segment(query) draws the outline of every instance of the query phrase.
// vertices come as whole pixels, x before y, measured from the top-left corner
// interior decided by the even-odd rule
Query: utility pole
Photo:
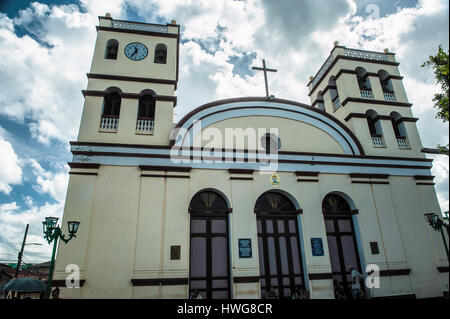
[[[27,234],[29,226],[27,223],[25,232],[21,249],[18,255],[18,261],[15,274],[15,278],[18,278],[19,271],[22,259],[24,248],[26,241]]]

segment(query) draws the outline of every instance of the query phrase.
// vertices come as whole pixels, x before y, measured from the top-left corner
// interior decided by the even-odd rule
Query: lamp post
[[[43,226],[44,238],[48,241],[49,245],[53,240],[54,242],[49,273],[49,275],[45,297],[45,299],[50,299],[52,280],[54,268],[55,258],[56,249],[59,238],[66,244],[74,237],[78,229],[80,222],[74,221],[68,221],[68,225],[69,237],[66,239],[64,234],[62,234],[61,228],[57,226],[58,218],[56,217],[46,217],[43,222]]]
[[[445,224],[439,217],[437,214],[432,213],[429,213],[425,214],[425,217],[430,226],[436,231],[442,232],[441,233],[444,244],[445,249],[447,256],[448,260],[449,258],[449,252],[447,244],[444,233],[442,229],[443,225],[445,227],[447,231],[447,236],[449,233],[449,225]]]

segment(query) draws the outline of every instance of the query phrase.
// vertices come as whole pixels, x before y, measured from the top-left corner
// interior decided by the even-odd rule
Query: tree
[[[441,87],[442,92],[435,94],[434,99],[433,97],[434,106],[437,110],[436,118],[442,119],[444,123],[449,121],[449,50],[445,51],[440,44],[439,46],[438,53],[434,56],[429,56],[429,60],[422,64],[422,67],[433,67],[435,77],[437,82]],[[441,153],[448,155],[449,153],[449,145],[445,146],[438,145],[437,148],[441,150]]]

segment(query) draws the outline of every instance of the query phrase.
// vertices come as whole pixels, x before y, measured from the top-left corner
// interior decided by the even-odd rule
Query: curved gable
[[[228,99],[206,104],[194,110],[188,114],[177,124],[172,133],[171,140],[171,145],[188,147],[193,145],[193,137],[200,131],[216,123],[230,119],[255,116],[283,118],[305,123],[326,133],[334,139],[340,146],[346,155],[364,155],[364,152],[359,141],[349,129],[338,120],[326,113],[303,104],[287,100],[276,99],[270,100],[263,98],[256,98],[250,97],[248,98]],[[202,124],[194,129],[194,124],[198,121]]]

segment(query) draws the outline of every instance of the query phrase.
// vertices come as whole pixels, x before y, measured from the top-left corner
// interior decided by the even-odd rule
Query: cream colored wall
[[[258,136],[258,129],[263,129],[265,133],[270,133],[270,128],[277,128],[279,137],[281,141],[281,151],[316,152],[342,154],[344,153],[342,148],[336,141],[336,140],[327,133],[311,125],[306,123],[284,118],[264,116],[254,116],[250,117],[243,117],[224,120],[210,126],[219,129],[223,140],[217,141],[219,143],[213,143],[213,139],[200,142],[201,137],[199,133],[194,140],[195,145],[199,145],[213,147],[221,147],[226,146],[226,148],[248,149],[248,138],[242,139],[235,139],[233,145],[226,145],[225,134],[227,128],[240,128],[245,131],[248,128],[254,128],[256,133],[256,138],[261,139]],[[248,135],[254,143],[253,135]]]
[[[419,297],[440,296],[446,288],[445,281],[449,275],[439,275],[436,266],[445,266],[445,255],[440,238],[429,229],[422,214],[439,208],[434,189],[430,186],[416,186],[414,178],[390,176],[390,185],[352,184],[349,176],[337,174],[320,174],[318,183],[297,182],[297,176],[291,172],[279,172],[280,186],[271,186],[268,174],[253,173],[253,181],[231,180],[228,171],[218,170],[192,169],[188,178],[140,177],[141,172],[138,167],[101,166],[98,170],[99,176],[71,175],[68,192],[68,198],[64,214],[64,224],[68,219],[81,220],[78,236],[68,244],[59,246],[55,279],[65,279],[65,268],[67,264],[79,264],[86,282],[81,289],[62,289],[61,297],[69,298],[188,298],[187,286],[163,286],[133,287],[130,279],[157,278],[187,278],[189,273],[189,202],[196,193],[205,189],[215,189],[225,196],[233,210],[230,216],[230,251],[232,276],[259,276],[259,261],[256,220],[253,210],[257,198],[266,191],[271,190],[285,193],[303,209],[300,228],[303,244],[305,276],[311,273],[328,273],[331,269],[327,243],[324,239],[325,257],[312,257],[310,242],[310,237],[326,237],[321,206],[323,198],[330,192],[338,191],[348,195],[360,213],[355,217],[359,226],[359,239],[362,249],[363,264],[376,263],[382,270],[412,268],[410,276],[381,277],[382,288],[372,291],[374,296],[380,296],[415,293]],[[333,298],[332,280],[308,280],[312,298]],[[259,284],[233,284],[233,298],[260,298]],[[252,238],[253,248],[253,257],[249,259],[238,259],[238,238]],[[181,245],[181,260],[170,260],[170,245]],[[381,254],[372,256],[369,244],[372,240],[378,242]]]
[[[136,125],[138,110],[138,99],[134,99],[122,98],[121,102],[118,132],[104,132],[99,130],[102,112],[103,102],[103,97],[86,96],[81,119],[78,141],[85,142],[85,141],[110,143],[139,144],[168,145],[172,128],[173,112],[173,102],[156,101],[155,112],[155,127],[152,135],[144,135],[136,134]]]
[[[138,34],[98,30],[92,63],[90,73],[108,74],[112,74],[124,76],[139,77],[155,78],[172,80],[176,80],[177,54],[177,38],[172,38]],[[126,57],[124,51],[127,44],[133,42],[139,42],[145,45],[148,50],[148,54],[146,58],[140,61],[134,61]],[[105,50],[108,39],[116,39],[119,43],[117,59],[105,59]],[[167,59],[166,64],[162,64],[154,63],[155,46],[160,43],[167,45]]]

